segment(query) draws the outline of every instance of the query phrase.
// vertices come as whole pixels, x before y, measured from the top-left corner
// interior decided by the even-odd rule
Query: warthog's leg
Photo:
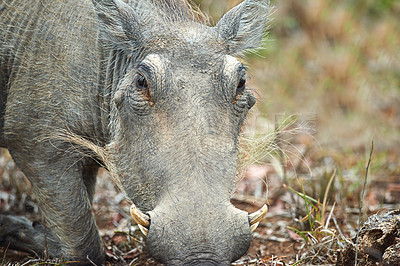
[[[65,261],[91,261],[101,266],[104,259],[104,252],[91,209],[91,203],[94,191],[95,175],[98,170],[94,167],[88,167],[86,162],[72,152],[65,152],[66,148],[55,148],[53,144],[36,146],[36,150],[32,147],[30,155],[19,150],[21,146],[9,150],[16,162],[30,179],[44,219],[43,226],[29,223],[28,219],[5,216],[1,217],[0,236],[1,245],[19,249],[42,255],[61,258]]]

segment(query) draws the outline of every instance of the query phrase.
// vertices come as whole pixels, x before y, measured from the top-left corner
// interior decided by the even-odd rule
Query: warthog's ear
[[[258,48],[260,46],[261,42],[268,18],[269,4],[270,0],[246,0],[232,9],[222,17],[216,26],[217,31],[224,41],[226,42],[227,48],[232,54],[236,54],[248,49]]]
[[[120,0],[92,0],[93,4],[94,4],[99,21],[102,38],[121,49],[128,50],[137,49],[144,41],[142,28],[145,23],[144,17],[137,13],[132,7]]]

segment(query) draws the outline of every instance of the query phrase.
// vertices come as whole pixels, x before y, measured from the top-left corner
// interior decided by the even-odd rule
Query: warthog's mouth
[[[137,224],[142,233],[146,236],[147,236],[150,224],[150,219],[149,215],[145,214],[132,203],[131,207],[130,208],[130,213],[133,219]],[[266,215],[268,210],[267,205],[262,206],[259,210],[248,215],[249,219],[249,224],[251,232],[255,231],[261,220],[265,218]]]

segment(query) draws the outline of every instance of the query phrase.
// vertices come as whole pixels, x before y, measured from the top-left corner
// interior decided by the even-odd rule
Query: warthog
[[[119,0],[28,0],[0,0],[0,146],[7,148],[15,161],[31,182],[43,216],[43,223],[30,223],[26,218],[2,215],[0,223],[0,240],[3,245],[41,255],[98,264],[104,263],[104,252],[91,209],[97,172],[100,165],[104,165],[111,173],[115,182],[135,204],[131,209],[133,217],[147,237],[147,249],[154,258],[168,265],[226,265],[242,256],[250,245],[252,231],[266,212],[265,208],[253,215],[233,207],[230,201],[236,182],[237,146],[239,131],[248,111],[255,103],[255,98],[246,87],[246,67],[235,57],[260,45],[267,18],[269,4],[267,0],[247,0],[232,9],[213,27],[206,25],[201,15],[182,0],[130,0],[126,3]]]

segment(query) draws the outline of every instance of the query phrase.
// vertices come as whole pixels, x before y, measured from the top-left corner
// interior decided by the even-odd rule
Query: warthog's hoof
[[[33,254],[37,254],[38,249],[43,248],[39,241],[44,238],[43,230],[43,226],[39,223],[34,223],[30,222],[27,218],[19,216],[9,215],[0,215],[0,246],[8,248],[22,251],[27,252]]]

